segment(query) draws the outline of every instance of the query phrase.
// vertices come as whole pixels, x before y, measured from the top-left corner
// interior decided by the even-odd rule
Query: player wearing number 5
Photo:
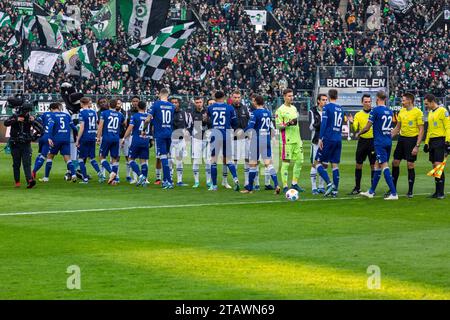
[[[79,116],[79,122],[80,126],[76,144],[78,151],[78,159],[83,179],[81,183],[88,184],[88,178],[86,166],[86,162],[89,157],[90,163],[97,173],[100,183],[104,182],[105,178],[100,169],[96,159],[96,149],[97,119],[97,113],[91,109],[92,107],[91,99],[87,97],[83,97],[80,101],[81,105],[81,109]]]
[[[154,136],[156,144],[156,155],[161,160],[163,172],[163,178],[162,189],[172,189],[174,188],[169,165],[169,158],[171,146],[175,108],[173,104],[168,101],[169,91],[164,88],[160,90],[160,100],[154,102],[150,110],[150,114],[145,121],[144,129],[141,133],[142,136],[148,135],[146,131],[151,120],[154,128]]]
[[[101,164],[110,174],[108,184],[116,184],[115,179],[117,175],[119,167],[119,162],[120,138],[121,126],[125,126],[126,124],[125,118],[122,113],[108,108],[115,108],[117,101],[113,99],[110,102],[110,106],[101,113],[97,133],[97,143],[100,144],[100,158]],[[109,154],[113,162],[111,164],[106,160]]]
[[[357,137],[369,131],[373,125],[374,141],[374,146],[377,160],[375,164],[374,175],[371,188],[367,192],[359,193],[363,196],[370,198],[374,197],[376,188],[381,177],[381,173],[383,170],[384,177],[390,189],[390,194],[385,197],[385,200],[398,200],[398,196],[391,174],[388,164],[392,147],[391,124],[392,126],[393,112],[385,105],[386,101],[386,93],[383,91],[378,91],[376,98],[376,107],[371,112],[369,116],[369,120],[365,128],[356,134]]]
[[[324,195],[325,196],[333,195],[331,196],[336,197],[338,193],[339,181],[339,165],[341,156],[342,144],[342,135],[343,111],[341,106],[337,105],[336,101],[338,97],[338,91],[332,88],[328,93],[330,103],[329,103],[323,107],[321,127],[320,130],[319,149],[316,156],[316,168],[318,173],[327,184],[327,189]],[[325,167],[323,166],[331,162],[333,174],[333,182],[331,182]]]

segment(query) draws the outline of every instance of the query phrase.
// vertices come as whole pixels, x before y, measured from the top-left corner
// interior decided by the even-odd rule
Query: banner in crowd
[[[142,39],[147,38],[154,35],[165,26],[166,19],[168,14],[170,4],[170,0],[119,0],[119,8],[122,19],[123,20],[125,29],[129,35],[135,37],[133,38]]]
[[[62,34],[57,24],[51,23],[44,17],[40,16],[36,16],[37,20],[36,23],[39,36],[39,41],[40,45],[54,48],[59,49],[63,49],[64,42]]]
[[[376,5],[374,4],[368,6],[366,12],[366,23],[365,25],[367,30],[372,31],[381,29],[381,12],[380,5]]]
[[[67,5],[66,7],[66,11],[67,17],[71,19],[72,20],[66,20],[65,23],[65,27],[67,32],[70,32],[81,31],[81,12],[80,8],[76,5]]]
[[[62,53],[62,57],[64,61],[65,65],[65,73],[72,75],[86,77],[86,78],[90,77],[92,73],[97,73],[96,60],[97,49],[98,43],[90,43],[88,44],[74,48]]]
[[[98,40],[106,39],[110,39],[117,36],[116,35],[117,14],[116,9],[116,0],[111,0],[105,4],[100,10],[95,13],[89,22],[89,26],[94,32]]]
[[[32,72],[49,76],[50,73],[60,54],[50,52],[42,51],[31,51],[30,55],[27,62],[25,64],[28,69]]]
[[[0,28],[11,25],[11,19],[9,15],[7,13],[3,12],[0,11]]]
[[[265,26],[267,23],[267,11],[265,10],[245,10],[245,12],[249,15],[252,25],[259,26]]]
[[[34,6],[33,2],[29,1],[12,1],[12,5],[17,13],[20,15],[28,15],[30,16],[34,14]]]
[[[389,0],[389,7],[393,9],[395,12],[405,14],[413,7],[414,3],[412,0]]]
[[[161,30],[155,38],[144,39],[141,43],[130,46],[128,53],[133,59],[143,62],[140,74],[141,77],[147,77],[156,81],[160,80],[168,66],[172,61],[189,37],[195,30],[194,22],[189,22],[191,23],[182,24],[161,29]]]

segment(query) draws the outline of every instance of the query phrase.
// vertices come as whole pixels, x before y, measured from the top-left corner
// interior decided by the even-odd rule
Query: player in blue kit
[[[78,150],[78,159],[83,179],[82,183],[88,183],[86,164],[88,157],[92,166],[97,173],[100,183],[104,183],[105,179],[96,160],[96,136],[98,127],[97,122],[97,113],[92,108],[92,104],[91,99],[87,97],[80,98],[81,110],[79,114],[79,131],[76,143]]]
[[[35,161],[34,167],[32,173],[32,178],[36,180],[36,173],[40,170],[44,163],[47,158],[50,147],[48,143],[50,132],[49,133],[50,124],[53,120],[52,111],[48,112],[45,112],[38,117],[37,121],[41,123],[44,128],[44,133],[39,140],[38,145],[39,143],[39,153]]]
[[[211,172],[212,184],[208,191],[217,191],[217,159],[220,154],[221,153],[227,166],[231,173],[235,184],[234,188],[235,192],[240,190],[239,181],[237,176],[236,167],[232,158],[232,154],[231,150],[233,141],[233,128],[236,128],[237,124],[237,116],[233,107],[225,103],[225,94],[221,91],[217,91],[215,94],[215,103],[209,106],[207,110],[208,118],[211,124],[212,132],[210,146],[211,144]]]
[[[54,157],[59,153],[63,156],[66,163],[68,171],[70,172],[72,181],[76,183],[77,178],[74,166],[71,160],[70,154],[71,130],[73,130],[76,134],[77,130],[70,115],[61,111],[62,107],[61,103],[53,103],[49,106],[52,111],[52,117],[53,121],[49,123],[49,135],[48,142],[50,147],[45,168],[45,177],[39,181],[48,183]]]
[[[390,189],[390,194],[384,198],[387,200],[398,200],[398,196],[391,174],[388,163],[389,161],[392,145],[392,137],[391,135],[393,114],[391,110],[386,107],[386,93],[383,91],[378,91],[376,98],[376,107],[371,111],[367,125],[360,132],[356,134],[356,137],[369,131],[373,125],[374,141],[374,146],[377,160],[375,164],[374,175],[371,188],[366,192],[361,193],[361,195],[370,198],[374,197],[376,188],[381,177],[381,173],[383,170],[384,177]]]
[[[128,155],[128,163],[132,170],[137,174],[138,178],[136,186],[147,186],[148,167],[150,136],[150,126],[146,126],[146,129],[144,130],[145,122],[149,115],[145,112],[147,107],[145,101],[139,101],[137,107],[138,112],[133,114],[128,127],[120,144],[124,144],[127,139],[131,134],[131,143]],[[135,159],[140,159],[141,169],[136,162]],[[145,135],[141,135],[143,130]]]
[[[315,166],[318,173],[327,184],[327,188],[325,192],[324,196],[329,196],[330,194],[334,197],[336,197],[338,193],[339,181],[339,165],[341,157],[342,143],[342,127],[344,115],[341,106],[337,105],[336,101],[338,97],[338,91],[332,88],[328,93],[330,103],[326,104],[323,108],[322,113],[322,118],[320,130],[319,149],[316,156]],[[327,163],[331,163],[333,175],[333,182],[331,182],[325,167],[323,166]]]
[[[120,137],[121,127],[126,125],[125,118],[122,113],[108,108],[112,107],[114,108],[117,103],[117,101],[113,99],[107,109],[101,112],[97,133],[97,143],[100,144],[100,158],[101,164],[110,174],[108,184],[116,184],[116,180],[119,168],[119,161]],[[106,159],[109,154],[111,158],[111,165]]]
[[[140,134],[144,136],[147,135],[147,128],[151,120],[154,130],[154,137],[156,144],[156,154],[161,160],[163,172],[163,178],[162,189],[174,189],[169,163],[169,159],[173,127],[175,107],[173,104],[168,101],[169,91],[164,88],[160,90],[160,100],[154,102],[150,110],[150,114],[145,121],[144,130]]]
[[[246,135],[251,135],[249,150],[249,164],[250,168],[249,175],[249,182],[241,192],[242,193],[252,193],[255,179],[258,169],[258,162],[260,158],[264,161],[264,164],[270,175],[274,183],[275,190],[275,194],[280,194],[281,190],[278,184],[277,174],[272,161],[271,139],[272,117],[271,112],[264,108],[264,101],[262,96],[257,95],[252,98],[255,108],[252,112],[248,125],[245,129]]]

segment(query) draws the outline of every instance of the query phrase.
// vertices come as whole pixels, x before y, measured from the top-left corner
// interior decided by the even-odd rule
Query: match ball
[[[299,199],[299,195],[298,191],[294,189],[291,189],[287,191],[285,195],[287,200],[292,201],[297,201]]]

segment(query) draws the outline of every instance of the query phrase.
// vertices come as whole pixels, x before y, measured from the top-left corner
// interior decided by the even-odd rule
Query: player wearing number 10
[[[339,165],[341,157],[342,143],[342,134],[343,112],[341,106],[337,105],[336,101],[338,97],[338,91],[332,88],[328,93],[330,103],[329,103],[323,107],[321,127],[320,130],[319,149],[316,156],[316,167],[317,171],[327,184],[327,189],[324,196],[332,195],[333,197],[337,196],[339,184]],[[333,182],[331,182],[327,172],[323,165],[326,163],[331,163],[333,174]]]
[[[369,120],[365,128],[356,134],[357,137],[369,131],[373,125],[374,141],[374,146],[377,159],[375,164],[374,175],[371,188],[366,192],[361,193],[361,195],[373,199],[377,185],[381,177],[381,170],[382,170],[386,181],[390,189],[390,194],[384,200],[398,200],[398,196],[396,191],[388,164],[392,146],[391,126],[393,117],[392,111],[385,105],[386,101],[386,95],[384,91],[380,91],[377,93],[376,106],[371,112],[369,116]]]
[[[169,165],[169,159],[171,144],[175,107],[173,104],[168,101],[169,91],[164,88],[160,90],[160,100],[154,102],[152,106],[148,117],[145,121],[144,130],[146,130],[149,122],[152,121],[154,129],[154,136],[156,143],[156,154],[161,160],[163,171],[164,180],[162,185],[163,189],[172,189],[174,188],[171,175],[171,171]],[[142,131],[141,135],[146,135],[146,133]]]

